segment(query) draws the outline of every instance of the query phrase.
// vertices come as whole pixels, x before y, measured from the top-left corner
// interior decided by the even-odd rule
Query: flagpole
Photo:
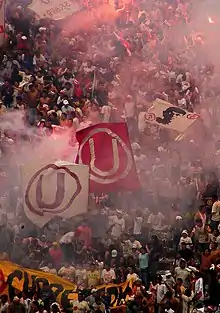
[[[92,88],[92,97],[93,99],[94,92],[96,81],[96,72],[94,69],[94,74]]]

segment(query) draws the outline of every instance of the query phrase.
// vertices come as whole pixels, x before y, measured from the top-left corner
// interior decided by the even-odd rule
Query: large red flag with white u
[[[106,192],[122,190],[134,190],[139,188],[139,180],[137,175],[130,143],[128,131],[126,123],[101,123],[84,129],[77,132],[76,137],[79,144],[79,148],[76,162],[80,164],[90,165],[90,192]]]

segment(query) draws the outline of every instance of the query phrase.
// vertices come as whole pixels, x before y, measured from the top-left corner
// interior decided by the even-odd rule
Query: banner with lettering
[[[155,124],[158,126],[163,127],[177,131],[183,134],[194,122],[201,117],[196,113],[191,113],[168,102],[164,101],[160,99],[156,99],[151,106],[147,112],[140,112],[138,119],[138,127],[141,132],[145,132],[144,131],[148,122],[149,123]]]
[[[76,285],[65,280],[56,275],[42,272],[41,271],[23,268],[16,264],[6,261],[0,261],[0,294],[7,294],[7,293],[13,297],[15,289],[22,291],[26,291],[31,289],[34,292],[41,289],[44,285],[49,284],[51,289],[54,293],[56,299],[61,305],[66,307],[70,303],[77,299],[78,297],[76,289],[77,289]],[[120,284],[100,285],[95,289],[100,290],[107,291],[111,298],[111,307],[115,308],[116,307],[122,304],[124,298],[124,294],[126,287],[132,287],[132,281],[128,281]]]
[[[68,0],[33,0],[31,4],[27,7],[33,11],[37,14],[39,18],[48,18],[54,20],[60,20],[76,12],[81,11],[82,7],[79,1],[75,0],[76,1]]]
[[[25,213],[30,220],[39,227],[43,227],[46,223],[56,216],[60,216],[64,218],[69,218],[86,212],[88,204],[89,180],[89,167],[85,165],[79,165],[64,161],[60,161],[49,164],[37,159],[31,163],[22,166],[21,171],[21,175],[24,198],[24,209]]]
[[[129,137],[129,135],[126,123],[100,123],[76,132],[76,137],[79,144],[78,157],[77,155],[76,163],[90,165],[90,192],[108,192],[122,190],[134,190],[139,188],[139,182],[133,158]]]
[[[5,1],[7,0],[0,0],[0,45],[1,47],[4,43],[5,39]]]

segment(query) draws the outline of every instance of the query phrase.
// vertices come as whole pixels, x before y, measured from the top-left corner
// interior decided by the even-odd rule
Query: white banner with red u
[[[67,219],[86,212],[88,203],[89,181],[89,167],[86,165],[78,165],[64,161],[45,163],[35,160],[36,161],[24,165],[21,169],[22,186],[24,197],[24,211],[29,220],[30,220],[39,227],[43,227],[48,222],[56,216],[58,216]]]

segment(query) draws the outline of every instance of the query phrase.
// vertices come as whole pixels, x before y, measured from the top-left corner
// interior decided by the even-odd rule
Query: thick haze
[[[190,165],[189,162],[199,158],[204,165],[208,168],[213,166],[214,162],[218,162],[214,156],[216,149],[216,143],[220,138],[220,133],[218,115],[218,111],[219,99],[216,96],[208,98],[204,96],[202,106],[197,107],[196,111],[201,112],[201,117],[204,123],[200,123],[193,129],[189,130],[182,140],[178,142],[172,140],[168,145],[168,151],[157,151],[151,150],[147,142],[143,144],[143,150],[147,157],[147,165],[146,163],[147,174],[146,185],[149,190],[152,186],[153,192],[169,194],[166,189],[169,184],[170,175],[172,168],[176,163],[180,164],[182,169],[188,170]],[[8,179],[1,179],[0,187],[2,192],[1,197],[8,191],[20,185],[20,166],[36,158],[41,158],[50,161],[52,156],[57,159],[66,159],[73,162],[76,149],[68,150],[69,135],[65,134],[61,136],[57,136],[56,140],[46,137],[41,140],[37,139],[34,129],[24,126],[20,113],[16,112],[14,113],[9,113],[4,117],[5,121],[0,121],[0,127],[4,129],[9,129],[16,132],[22,132],[35,138],[30,142],[22,139],[15,144],[5,143],[1,144],[1,149],[7,151],[0,159],[1,171],[8,173]],[[197,1],[193,2],[193,8],[192,21],[187,25],[180,29],[176,29],[172,30],[172,35],[180,39],[173,44],[173,52],[180,52],[183,48],[183,37],[193,32],[201,34],[204,39],[204,44],[196,50],[194,50],[194,55],[188,58],[187,65],[190,72],[190,66],[203,65],[211,63],[215,68],[215,77],[211,80],[211,85],[219,86],[220,60],[219,56],[220,46],[219,34],[220,24],[220,1],[206,0],[208,1]],[[93,24],[95,19],[100,20],[104,11],[106,14],[102,20],[109,21],[111,26],[115,19],[115,12],[109,10],[107,14],[102,6],[99,11],[100,15],[95,17],[91,15],[89,20],[87,13],[81,13],[78,17],[78,22],[74,21],[74,24],[69,21],[65,28],[71,32],[83,30],[86,24],[87,30]],[[131,57],[127,57],[121,67],[121,72],[122,79],[131,77],[132,71],[136,71],[139,67],[148,66],[145,61],[141,62]],[[114,91],[121,95],[122,102],[127,94],[126,86],[114,87]],[[177,191],[173,188],[169,187],[170,197],[174,199],[177,197]],[[99,54],[110,55],[109,50],[99,48]],[[160,166],[159,170],[152,172],[152,166],[156,164]],[[7,205],[2,197],[1,201],[3,209],[7,209]],[[209,23],[208,19],[210,16],[214,23]],[[148,206],[148,199],[146,199],[146,206]],[[206,90],[201,90],[203,95]],[[133,64],[133,68],[127,64]],[[134,90],[134,94],[139,91]],[[201,111],[201,107],[206,108]]]

